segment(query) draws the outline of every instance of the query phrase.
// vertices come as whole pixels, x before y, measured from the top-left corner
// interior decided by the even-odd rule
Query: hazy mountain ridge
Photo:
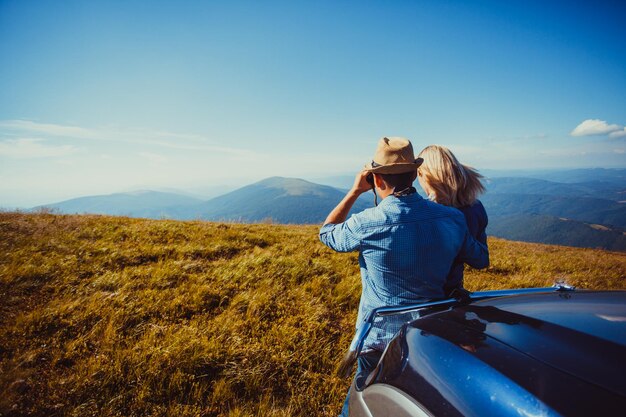
[[[626,251],[626,237],[623,232],[626,228],[626,205],[622,202],[626,197],[626,170],[588,169],[590,170],[572,170],[561,172],[544,172],[545,178],[537,178],[537,172],[529,177],[493,176],[486,180],[487,192],[481,199],[489,215],[488,234],[514,240],[584,247],[601,248],[622,251]]]
[[[107,195],[87,196],[35,207],[35,209],[45,207],[54,209],[64,213],[84,213],[118,215],[124,215],[132,217],[159,217],[161,212],[167,212],[170,208],[175,207],[199,204],[203,200],[178,193],[153,191],[149,190],[143,190],[124,193],[115,193]]]
[[[626,204],[616,202],[611,200],[585,197],[571,197],[554,195],[532,194],[493,193],[487,192],[481,199],[490,216],[507,216],[524,214],[529,215],[545,215],[566,218],[585,222],[602,224],[615,228],[626,228]]]
[[[626,168],[581,168],[579,169],[568,169],[520,170],[484,169],[478,170],[487,178],[498,178],[509,177],[537,179],[566,184],[577,183],[582,183],[590,181],[608,182],[624,186],[626,183]]]
[[[487,193],[480,197],[490,217],[488,234],[509,239],[584,247],[601,247],[614,250],[626,250],[623,240],[623,233],[626,228],[626,204],[620,202],[626,199],[626,170],[575,170],[562,173],[549,172],[550,176],[569,179],[585,177],[583,182],[566,182],[515,176],[491,177],[486,181]],[[352,185],[353,177],[337,176],[319,180],[330,185],[324,185],[296,178],[271,177],[205,201],[173,193],[142,192],[85,197],[47,205],[63,213],[93,213],[155,218],[192,219],[254,223],[265,222],[292,224],[319,224],[345,195],[345,187]],[[367,192],[358,199],[352,212],[357,212],[373,206],[373,193]]]
[[[617,183],[610,181],[589,181],[573,183],[564,183],[533,178],[517,177],[498,177],[494,178],[488,178],[486,182],[487,189],[489,194],[530,194],[556,196],[582,198],[596,198],[608,200],[619,201],[626,199],[626,185]]]
[[[272,177],[244,187],[219,197],[214,198],[193,208],[199,217],[208,220],[232,220],[248,222],[257,222],[267,220],[278,223],[293,224],[320,224],[328,214],[343,197],[344,193],[332,187],[316,184],[300,179],[276,177]],[[370,206],[360,198],[352,211],[360,211]]]
[[[134,217],[183,219],[201,219],[219,221],[254,222],[268,221],[289,224],[319,224],[344,196],[344,192],[329,186],[317,184],[297,178],[271,177],[205,201],[180,194],[148,191],[84,197],[38,207],[46,207],[66,214],[85,213],[119,215]],[[359,198],[353,208],[353,213],[373,206],[373,193],[367,193]]]
[[[598,248],[616,251],[626,251],[626,233],[620,230],[616,230],[607,226],[547,215],[517,214],[516,215],[502,216],[495,215],[490,217],[488,231],[489,235],[501,237],[505,235],[507,239],[527,242],[551,244],[591,248]]]

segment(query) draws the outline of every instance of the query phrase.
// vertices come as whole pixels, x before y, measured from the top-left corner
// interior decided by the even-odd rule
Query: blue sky
[[[371,156],[379,136],[406,136],[412,140],[417,151],[433,142],[449,146],[463,162],[482,168],[509,168],[626,167],[626,42],[625,7],[618,2],[526,1],[324,1],[312,2],[166,1],[34,1],[0,0],[0,206],[39,204],[82,195],[158,187],[193,189],[242,184],[274,175],[308,178],[356,172]]]

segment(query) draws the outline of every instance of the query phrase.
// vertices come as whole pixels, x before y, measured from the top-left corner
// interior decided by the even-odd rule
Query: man
[[[416,178],[422,159],[416,159],[410,141],[399,137],[384,137],[379,142],[373,159],[356,177],[353,187],[327,217],[320,231],[320,239],[325,245],[338,252],[358,251],[362,282],[362,290],[357,321],[357,331],[367,313],[374,308],[418,303],[433,299],[444,298],[444,284],[455,258],[476,268],[488,267],[489,259],[487,247],[474,239],[469,233],[463,214],[458,210],[423,199],[412,185]],[[373,329],[364,346],[364,351],[379,352],[373,356],[359,358],[357,373],[373,369],[380,354],[393,335],[389,329]],[[372,188],[367,179],[369,175],[381,200],[377,207],[367,209],[346,219],[351,208],[358,197]],[[347,398],[341,415],[347,415]]]

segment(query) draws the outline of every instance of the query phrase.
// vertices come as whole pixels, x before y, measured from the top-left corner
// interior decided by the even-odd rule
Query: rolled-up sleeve
[[[361,242],[359,230],[360,230],[358,220],[353,216],[344,222],[337,224],[333,224],[331,223],[323,225],[320,230],[319,235],[321,242],[330,248],[338,252],[348,252],[356,250],[359,248]]]

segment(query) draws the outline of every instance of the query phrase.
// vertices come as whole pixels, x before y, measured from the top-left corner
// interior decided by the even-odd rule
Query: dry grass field
[[[351,339],[360,290],[357,254],[335,254],[319,243],[316,226],[253,225],[132,219],[115,217],[6,213],[0,215],[0,416],[334,416],[338,413],[350,381],[339,378],[333,373]],[[467,271],[467,289],[477,290],[551,285],[557,277],[588,290],[625,288],[626,254],[595,250],[522,243],[490,239],[491,267],[484,271]]]

